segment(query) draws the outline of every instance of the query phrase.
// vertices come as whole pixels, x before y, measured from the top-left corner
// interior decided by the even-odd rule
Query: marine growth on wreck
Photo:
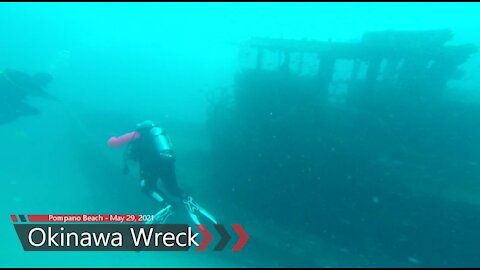
[[[405,251],[408,241],[415,241],[415,251],[422,255],[422,247],[430,244],[437,234],[447,233],[450,223],[463,224],[459,221],[472,215],[468,210],[435,195],[415,196],[424,187],[459,179],[472,179],[480,170],[471,163],[480,160],[480,130],[480,104],[459,104],[447,99],[444,94],[450,81],[462,79],[462,66],[477,49],[472,45],[448,45],[455,35],[449,30],[427,31],[382,31],[365,33],[359,42],[344,42],[255,38],[244,43],[240,50],[241,69],[237,73],[234,88],[225,91],[211,107],[209,118],[210,138],[217,162],[214,172],[219,179],[224,179],[217,188],[227,198],[253,198],[243,206],[256,214],[290,226],[298,226],[305,230],[318,232],[322,237],[346,246],[358,247],[359,240],[372,239],[388,253],[398,255]],[[458,249],[441,245],[439,254],[450,254],[454,258],[461,251],[462,239],[452,236],[451,243],[457,243]],[[447,212],[455,208],[460,219],[452,221]],[[428,225],[432,218],[443,224],[434,230]],[[439,203],[447,204],[448,211],[438,210],[431,206]],[[416,224],[402,225],[409,219],[416,220]],[[403,235],[407,240],[398,243],[398,235]],[[461,162],[451,163],[451,156],[458,158]],[[378,235],[378,225],[382,224],[382,236]],[[290,203],[278,205],[279,201]],[[433,168],[445,168],[440,171]]]

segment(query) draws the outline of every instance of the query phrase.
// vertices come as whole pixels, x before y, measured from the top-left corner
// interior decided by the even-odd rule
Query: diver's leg
[[[3,124],[11,122],[17,119],[22,116],[21,110],[20,112],[19,110],[20,106],[21,108],[21,103],[14,100],[9,100],[6,98],[2,96],[0,96],[0,124]]]
[[[166,196],[160,191],[158,189],[156,185],[157,183],[157,175],[153,173],[147,172],[143,169],[140,174],[141,175],[141,179],[140,184],[142,192],[144,193],[155,201],[161,205],[165,205],[166,203]]]
[[[159,191],[156,186],[157,176],[154,174],[148,174],[141,170],[141,178],[142,178],[140,183],[142,191],[155,201],[161,205],[161,209],[155,214],[153,219],[149,220],[146,224],[150,224],[155,223],[164,224],[167,220],[174,212],[173,207],[171,203],[167,202],[166,196]]]
[[[171,195],[178,198],[184,198],[184,191],[179,187],[176,175],[175,158],[172,154],[166,153],[163,157],[161,162],[160,177],[167,192]]]
[[[173,154],[165,153],[163,157],[161,164],[160,176],[162,180],[163,184],[169,195],[175,196],[176,198],[181,199],[183,204],[187,211],[190,217],[195,224],[202,224],[201,220],[205,220],[201,217],[206,217],[211,223],[217,224],[216,219],[207,211],[196,203],[191,196],[189,196],[179,187],[176,176],[175,163],[175,158]]]

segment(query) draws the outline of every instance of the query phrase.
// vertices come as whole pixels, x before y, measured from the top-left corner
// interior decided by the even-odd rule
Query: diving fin
[[[166,224],[167,219],[172,215],[174,214],[174,213],[172,205],[168,205],[155,214],[153,218],[145,223],[146,224],[150,225],[151,224]]]
[[[199,220],[199,215],[200,215],[207,218],[208,220],[214,224],[218,224],[217,220],[210,213],[195,202],[194,202],[192,197],[188,196],[183,202],[191,218],[195,224],[204,224]]]

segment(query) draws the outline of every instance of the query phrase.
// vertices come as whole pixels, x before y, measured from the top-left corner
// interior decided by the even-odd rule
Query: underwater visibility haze
[[[479,3],[0,3],[0,187],[0,267],[418,267],[480,267],[480,122]],[[175,198],[192,198],[205,209],[196,208],[198,216],[209,218],[209,213],[221,224],[241,224],[249,238],[241,251],[230,251],[238,236],[234,235],[224,250],[197,252],[25,252],[12,224],[12,214],[156,214],[164,205],[163,194],[165,190]],[[157,150],[130,140],[133,148],[118,144],[125,133],[140,138],[159,136],[160,157],[153,157]]]

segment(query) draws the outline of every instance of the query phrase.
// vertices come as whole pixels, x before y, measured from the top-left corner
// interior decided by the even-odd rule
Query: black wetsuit
[[[142,191],[151,197],[154,191],[164,198],[167,197],[172,197],[181,198],[184,194],[179,186],[177,181],[175,164],[176,160],[175,154],[172,150],[158,151],[152,138],[148,131],[141,132],[141,138],[133,142],[128,154],[131,159],[135,160],[139,163],[140,171],[140,177],[142,181]],[[157,187],[157,182],[160,179],[166,192],[166,194]]]
[[[182,191],[177,182],[175,167],[176,158],[169,138],[165,132],[150,121],[146,121],[137,125],[136,132],[140,133],[140,137],[131,142],[129,150],[127,153],[127,158],[132,159],[138,162],[140,167],[141,187],[142,191],[148,196],[161,205],[161,210],[156,214],[152,222],[162,224],[166,222],[170,216],[179,211],[188,215],[195,224],[204,224],[204,222],[211,222],[217,224],[215,218],[193,200],[193,198]],[[165,192],[163,192],[157,187],[157,183],[160,178],[163,185]]]
[[[8,122],[21,116],[34,115],[41,113],[37,109],[25,102],[28,96],[35,92],[40,92],[39,87],[35,85],[31,78],[28,74],[22,72],[10,70],[0,72],[0,123]]]

